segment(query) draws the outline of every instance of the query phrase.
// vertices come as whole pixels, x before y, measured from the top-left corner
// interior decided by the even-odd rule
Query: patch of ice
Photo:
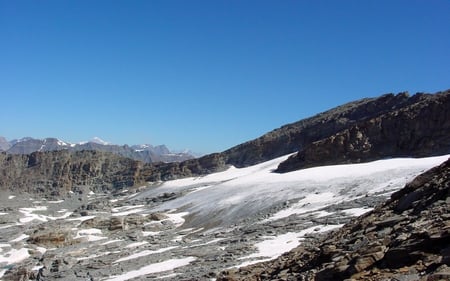
[[[88,242],[89,241],[96,241],[100,240],[107,239],[107,237],[101,236],[102,232],[100,229],[92,228],[90,229],[86,229],[78,230],[76,236],[75,235],[74,239],[82,238],[86,238]]]
[[[119,259],[114,262],[114,263],[118,263],[129,260],[134,259],[141,257],[159,253],[162,253],[176,248],[178,247],[172,246],[170,247],[163,248],[156,250],[146,250],[130,255]]]
[[[125,216],[131,214],[137,213],[147,210],[143,208],[146,205],[128,205],[126,206],[116,207],[111,209],[112,213],[113,213],[112,216]]]
[[[114,213],[120,212],[132,209],[140,208],[146,206],[144,205],[125,205],[127,206],[122,206],[113,208],[110,210]]]
[[[116,276],[112,276],[104,281],[123,281],[138,277],[144,275],[154,273],[162,272],[172,270],[179,267],[185,266],[197,259],[194,257],[185,257],[187,258],[176,259],[172,259],[161,262],[148,265],[143,267],[136,270],[130,271],[123,274]]]
[[[84,216],[73,218],[67,219],[67,221],[77,221],[84,222],[84,221],[97,217],[94,215],[90,215],[92,216]]]
[[[259,262],[271,260],[276,258],[282,254],[291,250],[299,245],[304,236],[310,233],[316,233],[325,232],[337,228],[341,227],[343,225],[318,225],[310,228],[305,229],[299,232],[289,232],[281,235],[275,236],[269,236],[263,237],[268,239],[260,242],[255,245],[258,250],[256,253],[238,259],[243,260],[257,258],[264,258],[263,260],[259,259],[256,261],[248,261],[241,264],[236,267],[241,267],[245,266]]]
[[[216,243],[224,239],[225,238],[217,238],[215,239],[214,239],[210,241],[203,243],[198,244],[194,244],[188,247],[189,248],[201,246],[203,246]],[[200,239],[199,241],[201,241]]]
[[[168,218],[167,220],[169,220],[173,223],[178,227],[182,225],[185,221],[184,217],[188,215],[190,213],[188,212],[172,213],[176,211],[177,210],[173,210],[170,212],[165,214],[169,217]]]
[[[352,209],[349,209],[341,210],[348,215],[353,216],[359,216],[364,214],[374,209],[372,208],[350,208]]]
[[[112,216],[125,216],[131,214],[139,213],[147,210],[143,208],[137,208],[135,209],[129,209],[131,210],[116,213],[112,213]]]
[[[43,254],[48,250],[46,248],[37,246],[36,249],[36,250],[42,254]]]
[[[63,200],[59,200],[55,201],[47,201],[47,203],[53,204],[57,204],[62,203],[65,201]]]
[[[172,278],[175,277],[179,275],[180,274],[175,273],[171,273],[171,274],[160,276],[155,279],[164,279],[171,278],[171,280],[175,280]]]
[[[141,241],[143,242],[138,242],[132,243],[126,246],[126,248],[133,248],[138,247],[149,243],[146,241]]]
[[[102,253],[95,254],[85,257],[77,258],[77,261],[81,261],[90,259],[97,258],[103,256],[108,255],[111,253],[109,252],[100,252]]]
[[[311,214],[318,218],[320,218],[332,215],[335,213],[331,213],[326,211],[320,210],[322,211],[318,211],[311,213]]]
[[[0,278],[5,274],[8,269],[3,269],[1,270],[0,271]]]
[[[114,243],[124,241],[120,239],[115,239],[117,240],[111,240],[103,243],[100,245],[106,245]]]
[[[30,256],[27,248],[22,248],[20,249],[11,249],[7,252],[4,254],[0,255],[0,264],[2,263],[6,263],[7,265],[11,265],[17,263],[18,263],[26,259]]]
[[[43,215],[35,214],[32,212],[39,211],[43,211],[47,210],[47,207],[45,206],[36,206],[38,207],[30,208],[20,208],[19,211],[20,212],[26,216],[24,217],[19,219],[19,222],[22,223],[28,223],[34,220],[40,220],[38,221],[46,222],[47,221],[47,217]]]
[[[36,266],[35,266],[30,270],[34,271],[38,271],[45,266],[42,265],[38,265]]]
[[[5,226],[1,226],[0,229],[6,229],[11,227],[15,225],[3,225]]]
[[[151,236],[155,236],[161,233],[161,231],[142,231],[142,236],[144,237]]]
[[[29,237],[29,235],[23,234],[21,234],[21,235],[14,239],[9,241],[10,242],[18,242],[23,240]]]
[[[10,200],[15,198],[17,196],[11,195],[7,197],[9,198],[7,199],[11,199]]]
[[[3,215],[8,215],[8,213],[6,213],[0,212],[0,216]]]
[[[306,196],[306,197],[290,207],[282,210],[276,213],[269,218],[264,221],[272,221],[284,218],[294,214],[300,214],[320,209],[332,203],[337,203],[342,200],[334,194],[330,192],[323,192],[325,193],[314,194],[310,194]]]

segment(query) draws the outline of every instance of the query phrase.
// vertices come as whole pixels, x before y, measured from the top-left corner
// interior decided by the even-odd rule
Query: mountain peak
[[[103,145],[109,145],[112,144],[98,137],[93,137],[89,142],[95,143]]]

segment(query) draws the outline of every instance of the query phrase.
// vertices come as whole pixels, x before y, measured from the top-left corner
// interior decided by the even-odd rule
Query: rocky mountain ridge
[[[114,192],[121,188],[135,185],[193,176],[199,176],[223,170],[230,166],[243,167],[297,151],[295,155],[279,165],[276,172],[286,172],[306,167],[345,163],[355,163],[397,156],[420,157],[450,153],[450,91],[433,94],[418,94],[411,96],[405,93],[384,95],[378,98],[364,99],[343,105],[312,117],[277,129],[255,140],[242,144],[220,153],[216,153],[180,162],[150,164],[135,160],[125,159],[101,151],[93,152],[63,150],[59,151],[37,152],[27,155],[0,154],[1,189],[6,190],[45,191],[46,194],[64,195],[71,190],[87,186],[93,190],[105,190]],[[129,151],[135,151],[140,149],[126,146],[122,147],[88,143],[83,148],[96,151],[100,146],[104,150],[122,148],[124,155],[130,158]],[[49,143],[57,143],[58,139],[52,139]]]
[[[71,143],[65,142],[56,138],[50,138],[38,139],[27,137],[20,139],[8,141],[4,138],[0,136],[0,151],[3,151],[9,154],[30,154],[34,152],[40,152],[66,150],[72,151],[93,150],[97,151],[110,152],[118,155],[147,163],[166,162],[180,162],[186,160],[195,158],[193,155],[185,152],[179,153],[173,153],[164,145],[153,146],[149,144],[141,145],[134,145],[130,146],[126,145],[115,145],[104,141],[96,137],[90,141],[78,143]]]
[[[223,272],[217,280],[221,281],[230,280],[244,280],[248,281],[257,280],[315,280],[319,281],[332,280],[415,280],[419,281],[450,280],[450,159],[441,165],[432,169],[421,175],[391,196],[390,200],[366,214],[350,222],[340,229],[330,234],[322,240],[304,244],[275,260],[243,268]]]
[[[237,167],[244,167],[260,163],[284,155],[296,152],[298,153],[280,165],[275,172],[287,172],[306,167],[347,163],[356,163],[389,157],[401,156],[418,157],[429,155],[442,155],[450,152],[450,90],[433,94],[418,93],[412,96],[407,93],[387,94],[377,98],[367,98],[345,104],[303,120],[282,127],[272,131],[256,139],[236,146],[225,151],[178,163],[172,163],[157,165],[158,174],[152,180],[166,180],[182,177],[200,175],[222,170],[229,165]]]

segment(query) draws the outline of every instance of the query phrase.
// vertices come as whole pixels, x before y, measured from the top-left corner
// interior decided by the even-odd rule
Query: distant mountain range
[[[77,143],[69,143],[56,138],[51,138],[37,139],[29,137],[22,138],[9,141],[3,137],[0,137],[0,151],[4,151],[8,154],[29,154],[35,152],[41,152],[65,150],[72,151],[92,150],[97,151],[110,152],[121,156],[148,163],[165,162],[163,163],[184,161],[186,160],[195,158],[193,154],[186,152],[176,153],[172,152],[164,145],[155,146],[148,144],[127,146],[129,145],[114,145],[96,137],[89,141]]]

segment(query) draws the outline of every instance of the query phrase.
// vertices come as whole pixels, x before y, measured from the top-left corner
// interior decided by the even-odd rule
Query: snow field
[[[282,157],[250,167],[240,169],[232,167],[225,171],[201,177],[197,177],[168,181],[159,186],[150,188],[134,198],[141,198],[150,197],[172,192],[191,191],[183,196],[163,203],[151,211],[165,211],[174,209],[183,210],[195,215],[191,223],[196,226],[200,226],[204,222],[210,222],[215,219],[225,226],[235,223],[241,218],[251,216],[275,206],[287,202],[294,202],[287,208],[273,215],[269,220],[274,220],[284,218],[294,214],[303,214],[307,212],[318,211],[333,204],[350,201],[371,194],[381,194],[386,196],[402,187],[420,173],[443,162],[448,159],[450,155],[425,158],[400,158],[375,161],[369,163],[326,166],[305,169],[283,174],[273,173],[279,164],[290,156],[286,155]]]

